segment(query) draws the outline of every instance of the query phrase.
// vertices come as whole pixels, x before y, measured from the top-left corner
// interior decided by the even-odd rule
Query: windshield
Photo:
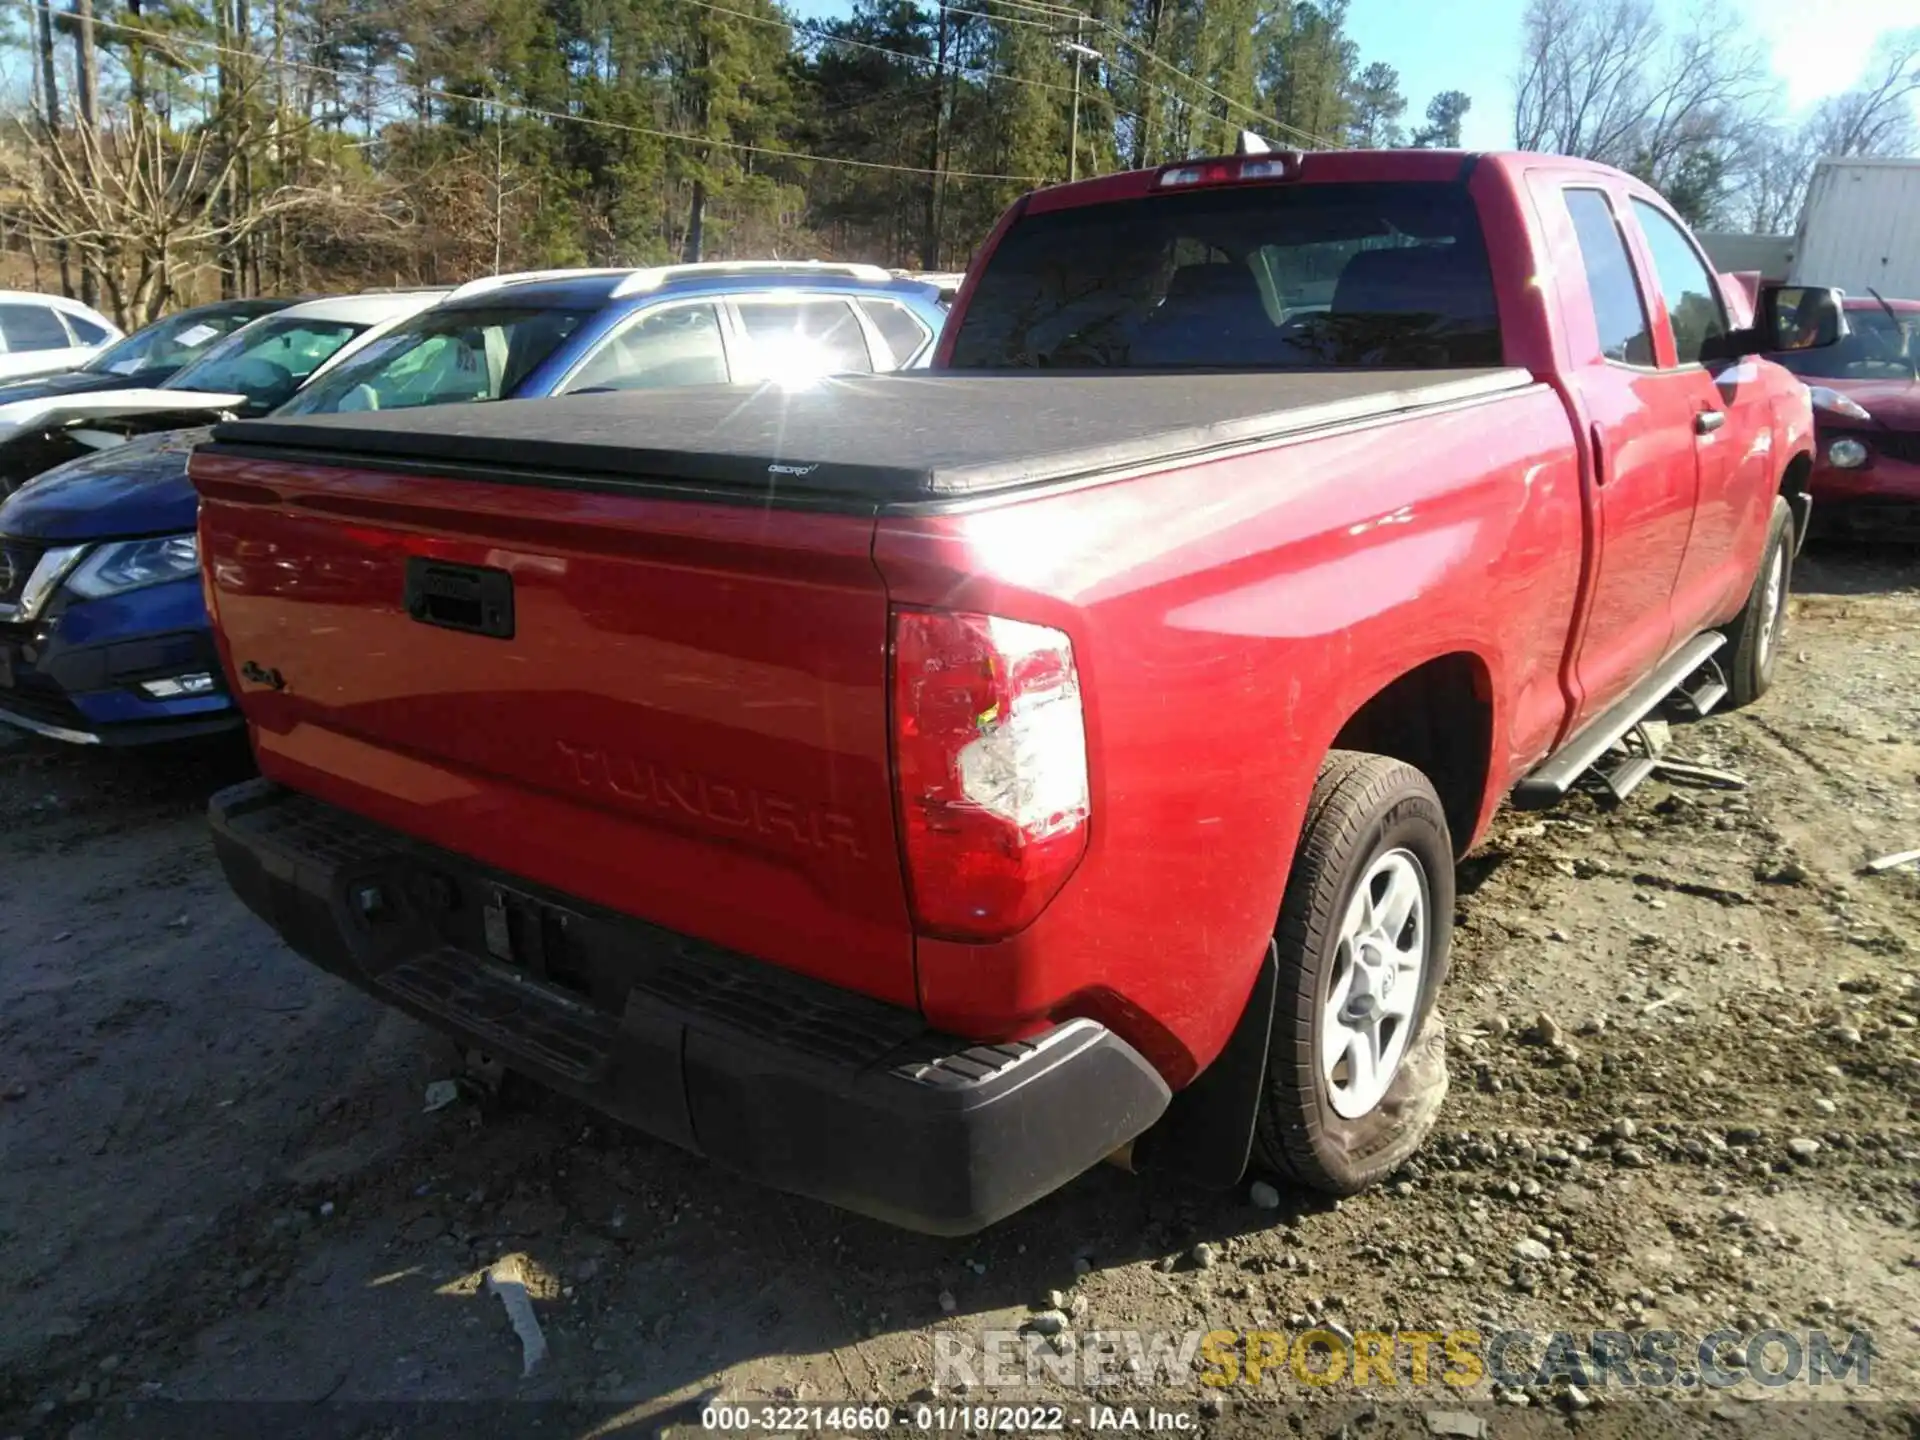
[[[212,343],[256,318],[263,312],[256,309],[244,311],[191,312],[163,319],[109,347],[82,368],[93,373],[129,376],[170,372],[201,356]]]
[[[283,403],[336,351],[367,328],[362,324],[327,320],[274,317],[256,322],[212,346],[201,358],[172,376],[161,388],[246,395],[246,413],[260,414]]]
[[[1502,352],[1493,288],[1476,211],[1462,187],[1445,184],[1352,184],[1195,190],[1030,216],[1009,231],[982,276],[956,339],[952,365],[959,369],[1085,368],[1423,368],[1499,364]]]
[[[501,306],[424,312],[376,341],[281,408],[281,414],[320,414],[346,411],[391,410],[441,404],[496,400],[512,395],[528,375],[586,320],[587,312],[542,308]]]
[[[1904,379],[1913,377],[1911,361],[1920,357],[1920,310],[1897,310],[1898,322],[1877,306],[1870,310],[1849,305],[1845,311],[1850,334],[1828,347],[1772,353],[1770,357],[1794,373],[1807,378],[1880,379]]]

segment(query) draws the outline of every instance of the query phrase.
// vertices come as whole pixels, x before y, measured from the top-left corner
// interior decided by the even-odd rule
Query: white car
[[[108,319],[78,301],[55,295],[0,290],[0,383],[69,370],[87,362],[101,347],[123,339],[123,332]]]
[[[136,434],[191,425],[221,414],[256,417],[276,408],[311,379],[347,359],[395,325],[447,297],[448,289],[425,289],[317,299],[285,307],[235,330],[158,386],[53,396],[0,404],[0,448],[16,440],[33,443],[29,463],[5,466],[14,483],[82,452],[112,447]]]

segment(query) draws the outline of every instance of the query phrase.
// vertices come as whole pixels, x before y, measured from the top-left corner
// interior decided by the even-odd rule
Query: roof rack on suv
[[[893,278],[887,270],[876,264],[810,261],[729,261],[668,265],[633,271],[613,292],[615,297],[641,293],[684,278],[766,275],[811,276],[853,279],[884,282]]]
[[[626,276],[633,273],[632,267],[576,267],[514,272],[481,277],[462,284],[452,290],[448,298],[452,300],[462,299],[509,285],[580,278]]]

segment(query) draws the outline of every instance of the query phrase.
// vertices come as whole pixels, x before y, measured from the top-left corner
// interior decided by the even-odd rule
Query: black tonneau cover
[[[1360,371],[1170,374],[922,373],[836,379],[806,390],[716,386],[225,423],[215,428],[212,449],[371,468],[442,469],[479,478],[615,487],[692,487],[763,503],[880,507],[961,500],[1039,483],[1085,478],[1516,389],[1533,382],[1523,369]]]

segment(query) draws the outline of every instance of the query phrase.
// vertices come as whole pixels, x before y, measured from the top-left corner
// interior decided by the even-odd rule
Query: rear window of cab
[[[1394,183],[1243,186],[1171,193],[1022,217],[991,255],[956,335],[951,364],[954,369],[1124,369],[1427,368],[1498,365],[1502,355],[1494,289],[1477,210],[1462,185]]]

